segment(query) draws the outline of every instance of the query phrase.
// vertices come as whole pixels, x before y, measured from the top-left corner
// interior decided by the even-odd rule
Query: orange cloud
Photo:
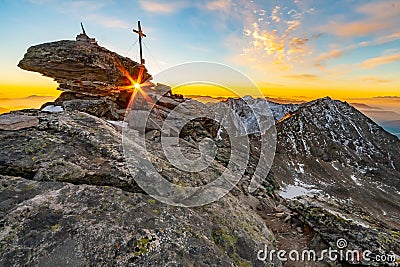
[[[385,36],[383,36],[379,38],[376,40],[375,41],[376,44],[383,44],[394,41],[400,39],[400,32],[395,32],[395,33]]]
[[[369,59],[362,62],[361,67],[363,68],[367,68],[369,69],[374,68],[380,65],[392,63],[400,60],[400,53],[396,53],[396,54],[385,55]]]
[[[307,56],[312,55],[312,48],[309,40],[313,37],[308,37],[309,32],[302,30],[304,15],[312,11],[303,9],[306,7],[299,6],[291,9],[287,6],[283,5],[273,5],[268,8],[260,3],[255,3],[258,1],[249,1],[239,0],[240,5],[240,19],[244,23],[243,32],[244,37],[240,42],[244,58],[248,62],[241,63],[251,64],[252,68],[268,70],[287,70],[292,68],[295,63],[303,63]],[[238,4],[235,2],[237,7],[234,12],[239,8]]]
[[[270,58],[273,64],[284,66],[291,62],[295,62],[300,56],[304,56],[308,52],[306,46],[309,38],[302,38],[294,36],[289,37],[289,33],[299,26],[301,22],[291,23],[288,24],[288,28],[281,35],[277,29],[270,30],[262,29],[257,22],[253,22],[252,28],[245,28],[244,31],[245,36],[248,36],[252,39],[249,47],[244,50],[245,54],[255,59]]]

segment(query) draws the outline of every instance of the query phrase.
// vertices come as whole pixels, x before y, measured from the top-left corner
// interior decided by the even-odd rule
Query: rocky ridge
[[[132,89],[120,90],[125,86],[132,86],[128,76],[137,79],[141,66],[100,47],[92,40],[80,36],[77,41],[63,41],[40,45],[29,49],[19,66],[56,79],[64,93],[53,103],[49,103],[41,110],[15,111],[11,113],[17,120],[22,117],[37,120],[37,124],[15,129],[1,129],[0,134],[0,266],[21,266],[26,265],[49,266],[155,266],[280,266],[286,263],[275,258],[259,261],[256,253],[266,246],[270,249],[314,249],[318,251],[328,247],[336,248],[338,238],[346,238],[349,248],[357,250],[371,250],[375,254],[383,253],[400,254],[398,187],[400,179],[400,142],[346,103],[327,98],[304,104],[283,106],[271,104],[277,131],[277,151],[271,171],[261,186],[253,193],[248,192],[248,185],[259,157],[258,149],[260,133],[252,124],[255,118],[261,118],[265,115],[264,100],[244,99],[255,107],[252,114],[241,100],[228,100],[229,106],[240,110],[239,115],[247,123],[251,152],[247,168],[239,183],[226,196],[211,204],[194,208],[183,208],[165,205],[148,196],[137,184],[128,168],[123,152],[121,131],[124,127],[136,131],[135,122],[141,118],[137,116],[127,125],[120,122],[132,94]],[[199,186],[213,179],[225,168],[230,156],[230,143],[218,136],[219,125],[215,121],[202,119],[190,123],[181,131],[182,148],[187,155],[199,155],[198,143],[206,137],[213,140],[217,146],[215,162],[201,173],[185,173],[170,164],[163,154],[160,145],[160,124],[178,104],[202,112],[202,103],[172,95],[168,87],[150,84],[146,93],[154,101],[160,93],[165,96],[155,102],[150,123],[146,124],[146,144],[152,152],[152,160],[164,178],[173,183],[192,186]],[[347,266],[357,262],[345,261],[331,261],[326,258],[321,262],[288,262],[285,266]],[[139,157],[134,166],[137,175],[147,177],[153,174],[140,164]],[[357,264],[380,266],[381,262],[368,262],[364,260]],[[141,143],[131,134],[128,141],[134,144]],[[116,65],[115,58],[119,60],[128,74]],[[150,103],[140,100],[137,105],[145,107]]]

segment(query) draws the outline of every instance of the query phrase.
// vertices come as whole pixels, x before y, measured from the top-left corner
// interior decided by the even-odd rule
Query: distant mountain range
[[[47,96],[31,95],[31,96],[15,98],[7,97],[0,98],[0,114],[9,112],[10,110],[14,110],[32,108],[37,108],[39,107],[44,103],[52,100],[56,97],[52,96]]]
[[[400,114],[394,111],[390,111],[381,109],[381,108],[368,105],[364,104],[354,103],[351,104],[358,109],[364,114],[372,119],[386,130],[400,138]]]
[[[367,104],[359,103],[349,103],[354,107],[373,120],[378,124],[384,128],[384,129],[400,138],[400,118],[400,114],[393,111],[384,110],[379,107],[375,107]],[[269,105],[271,109],[282,109],[280,113],[275,112],[274,114],[278,116],[283,116],[286,114],[281,114],[290,110],[299,105],[306,103],[305,101],[298,101],[284,100],[273,98],[266,97],[265,99]],[[220,97],[215,98],[208,96],[203,96],[191,95],[185,97],[191,98],[204,103],[215,103],[229,99],[233,100],[238,98]],[[261,98],[256,100],[259,106],[263,102]],[[257,110],[261,109],[258,106]],[[391,117],[394,120],[390,120]]]
[[[395,135],[400,138],[400,120],[394,120],[392,121],[388,121],[382,122],[379,124],[389,132],[393,133]]]
[[[4,113],[9,112],[9,110],[5,108],[0,107],[0,114]]]

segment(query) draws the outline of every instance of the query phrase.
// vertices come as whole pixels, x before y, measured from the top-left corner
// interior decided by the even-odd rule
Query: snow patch
[[[337,172],[339,170],[338,166],[337,166],[339,162],[337,161],[332,161],[331,166],[332,164],[332,166]]]
[[[128,123],[123,121],[116,121],[108,120],[107,122],[113,125],[123,128],[128,126]]]
[[[308,195],[321,192],[320,190],[307,188],[297,185],[288,185],[288,186],[279,192],[279,195],[286,199],[292,199],[299,196]]]
[[[304,164],[298,164],[298,168],[295,168],[295,170],[297,173],[301,173],[304,174],[305,173],[304,168]]]
[[[64,110],[62,106],[59,106],[49,105],[45,107],[41,110],[45,112],[56,113],[63,112]]]
[[[222,140],[222,136],[221,136],[223,129],[224,128],[220,127],[217,133],[217,140]]]
[[[358,178],[353,175],[351,175],[351,178],[358,186],[362,186],[362,184],[360,183]]]
[[[292,199],[301,196],[313,194],[318,194],[322,192],[321,190],[316,189],[311,185],[309,185],[303,182],[298,179],[295,180],[295,185],[286,185],[283,189],[278,192],[279,195],[286,199]]]

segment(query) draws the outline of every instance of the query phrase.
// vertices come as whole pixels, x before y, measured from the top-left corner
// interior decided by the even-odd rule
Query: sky
[[[81,32],[80,21],[84,24],[88,35],[95,38],[101,46],[138,61],[137,36],[132,31],[140,19],[144,33],[148,35],[144,40],[144,55],[149,73],[154,74],[174,65],[196,61],[209,61],[225,64],[242,72],[256,83],[265,96],[286,101],[305,101],[326,96],[355,103],[366,104],[374,110],[381,109],[395,113],[390,119],[400,119],[400,88],[400,0],[340,0],[334,1],[290,0],[200,0],[194,1],[172,0],[167,1],[145,0],[120,1],[116,0],[90,1],[36,0],[0,0],[0,47],[0,110],[31,106],[36,107],[61,93],[56,90],[57,84],[48,78],[19,69],[17,65],[29,46],[41,43],[65,39],[73,39]],[[219,91],[205,90],[202,95],[225,96]],[[189,90],[185,94],[195,93]]]

